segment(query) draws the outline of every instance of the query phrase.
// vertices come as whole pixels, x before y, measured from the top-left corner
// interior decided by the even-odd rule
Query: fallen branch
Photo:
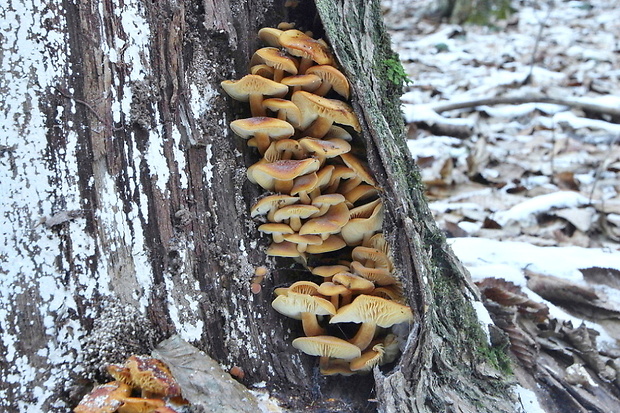
[[[444,104],[439,104],[430,106],[435,112],[440,113],[453,110],[473,108],[480,106],[490,106],[504,104],[546,103],[567,106],[573,108],[578,108],[590,112],[610,115],[616,117],[620,117],[620,107],[611,107],[577,100],[561,99],[542,96],[522,96],[520,97],[501,97],[477,99],[467,101],[455,102],[448,102]]]

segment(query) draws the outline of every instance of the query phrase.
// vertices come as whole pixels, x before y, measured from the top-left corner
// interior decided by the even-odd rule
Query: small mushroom
[[[275,28],[266,27],[262,28],[258,31],[258,36],[263,42],[269,46],[276,47],[280,47],[279,38],[283,31]]]
[[[131,395],[131,388],[129,385],[119,381],[114,381],[108,383],[96,386],[91,392],[85,395],[77,406],[72,410],[76,413],[111,413],[116,411],[122,404],[122,401]]]
[[[316,296],[296,293],[290,291],[285,295],[279,295],[272,303],[272,307],[280,313],[289,317],[301,320],[304,332],[308,337],[317,336],[324,334],[324,329],[318,324],[317,316],[334,315],[337,311],[331,302],[323,298]]]
[[[277,140],[289,138],[294,135],[294,127],[289,123],[279,119],[261,116],[243,119],[239,119],[231,122],[230,126],[234,133],[243,138],[248,139],[252,137],[256,139],[257,146],[260,154],[264,154],[267,149],[270,145],[272,139]]]
[[[302,59],[299,66],[299,73],[304,74],[306,70],[315,62],[322,65],[333,63],[333,59],[330,54],[325,44],[315,39],[296,29],[291,29],[283,32],[279,37],[280,45],[285,48],[291,55],[303,58]]]
[[[312,269],[311,271],[314,275],[325,278],[327,282],[336,274],[340,272],[345,272],[349,270],[349,267],[344,265],[325,265],[323,266],[318,266]]]
[[[221,82],[222,88],[232,97],[237,100],[247,102],[249,100],[252,116],[265,116],[265,110],[261,105],[264,96],[277,97],[284,97],[288,91],[288,87],[272,80],[256,75],[251,74],[245,76],[239,80],[228,80]]]
[[[335,337],[322,335],[311,337],[302,337],[295,339],[292,343],[294,347],[307,354],[320,357],[320,367],[322,370],[327,368],[329,363],[330,358],[346,360],[351,360],[361,356],[361,352],[359,348],[344,340]]]
[[[350,376],[356,374],[356,373],[352,371],[349,367],[349,362],[345,360],[335,359],[329,359],[326,366],[322,366],[320,369],[321,374],[326,376],[341,375],[346,376]]]
[[[378,192],[377,188],[371,185],[365,184],[360,184],[345,194],[346,201],[351,204],[355,204],[356,202],[366,200],[373,197],[377,196]]]
[[[256,51],[250,63],[253,66],[257,64],[265,64],[274,69],[274,75],[273,80],[276,82],[280,82],[284,76],[284,72],[296,75],[298,70],[296,60],[288,56],[279,49],[274,47],[265,47]]]
[[[324,98],[305,91],[294,92],[291,99],[300,110],[302,115],[301,122],[301,128],[307,136],[309,136],[320,139],[328,132],[333,123],[341,124],[351,126],[357,131],[361,131],[361,127],[357,118],[352,108],[347,104],[339,100]]]
[[[171,397],[181,396],[181,391],[179,385],[166,365],[161,361],[155,358],[147,356],[137,356],[135,355],[128,358],[125,364],[130,373],[132,385],[141,389],[143,394],[153,394]]]
[[[344,286],[355,294],[367,294],[371,292],[376,288],[373,282],[369,280],[354,274],[347,272],[336,273],[332,278],[333,282]]]
[[[288,121],[294,128],[299,128],[301,119],[301,114],[299,109],[294,103],[289,100],[278,98],[271,98],[263,100],[262,104],[264,108],[273,112],[277,114],[277,119]]]
[[[255,217],[261,215],[267,215],[267,220],[274,222],[273,214],[280,208],[284,206],[293,204],[299,201],[299,197],[294,197],[287,195],[270,195],[259,200],[251,209],[251,217]]]
[[[374,367],[382,363],[383,357],[385,353],[384,346],[382,343],[379,343],[374,345],[371,349],[366,351],[358,358],[351,360],[350,365],[351,371],[360,372],[370,371]]]
[[[279,209],[275,212],[273,217],[275,222],[288,222],[289,226],[295,231],[299,231],[302,226],[301,220],[306,219],[315,214],[320,210],[316,207],[311,205],[301,204],[295,204],[286,206]],[[306,233],[301,235],[307,235]]]
[[[311,154],[321,162],[323,166],[328,158],[333,158],[348,152],[351,150],[351,146],[346,140],[339,139],[326,140],[306,137],[299,140],[300,145],[304,148],[305,151]]]
[[[383,204],[380,198],[377,200],[353,209],[350,212],[350,219],[346,225],[342,228],[341,233],[343,238],[347,243],[347,245],[353,246],[358,245],[363,243],[365,239],[369,239],[375,233],[381,230],[383,219]]]
[[[363,182],[376,187],[377,185],[376,181],[368,171],[363,162],[350,153],[345,153],[339,156],[347,167],[354,171],[357,176],[348,180],[345,185],[341,185],[339,188],[339,192],[345,195],[350,191]]]
[[[311,74],[305,74],[301,75],[298,75],[286,77],[281,80],[282,84],[289,86],[291,94],[299,90],[303,90],[308,92],[312,92],[316,89],[321,85],[321,80],[318,76]]]
[[[340,297],[349,297],[353,294],[347,287],[341,284],[336,284],[332,282],[323,282],[319,287],[317,291],[320,294],[329,297],[331,302],[337,310],[340,306]]]
[[[299,233],[303,235],[308,234],[320,234],[325,239],[330,235],[339,233],[344,226],[349,222],[349,210],[345,204],[342,203],[330,206],[327,213],[319,217],[310,219],[303,224],[299,231]]]
[[[392,325],[413,320],[413,314],[411,309],[407,306],[381,298],[367,295],[360,295],[354,299],[352,303],[342,307],[338,311],[336,315],[331,318],[330,324],[351,322],[356,323],[362,323],[356,335],[351,339],[351,343],[354,344],[362,350],[367,348],[374,337],[377,326],[385,328],[391,327]]]
[[[306,256],[304,252],[299,252],[296,244],[286,241],[279,243],[273,243],[267,248],[266,253],[269,256],[285,257],[294,258],[299,260],[305,264],[306,260]]]
[[[317,65],[311,67],[306,70],[306,74],[310,74],[315,75],[321,79],[321,84],[319,88],[313,91],[313,93],[320,96],[324,96],[332,89],[347,100],[349,97],[349,82],[342,72],[330,65]]]
[[[304,253],[309,245],[319,245],[323,243],[323,241],[321,237],[317,235],[301,235],[297,233],[293,233],[295,234],[290,234],[284,235],[285,241],[291,242],[297,244],[297,250]]]
[[[314,191],[318,187],[319,183],[318,173],[315,172],[295,178],[293,186],[289,194],[300,197],[300,202],[304,204],[310,204],[312,201],[309,194]]]
[[[289,193],[293,185],[293,179],[299,176],[314,172],[319,169],[320,163],[315,159],[310,158],[301,160],[282,160],[270,163],[262,163],[254,164],[252,170],[248,169],[248,177],[253,183],[257,183],[266,190],[284,193]]]
[[[336,251],[346,247],[346,243],[344,241],[340,236],[336,235],[331,235],[320,244],[318,245],[308,245],[306,251],[311,254],[318,254]]]
[[[338,204],[344,204],[346,198],[340,194],[334,193],[332,194],[328,194],[320,195],[312,199],[312,205],[319,208],[319,212],[315,215],[316,217],[323,216],[329,209],[331,207]]]
[[[366,279],[371,281],[377,285],[382,286],[392,285],[397,283],[397,280],[393,277],[388,269],[382,268],[373,268],[364,266],[361,262],[357,261],[352,261],[350,266],[353,273],[358,275]]]
[[[274,68],[270,67],[265,64],[259,64],[251,67],[250,72],[250,73],[254,75],[258,75],[264,77],[268,79],[273,80],[274,74]]]
[[[363,263],[365,267],[374,268],[381,268],[390,271],[392,270],[392,264],[390,260],[387,255],[383,252],[375,248],[359,246],[354,248],[352,252],[352,256],[353,260]]]
[[[260,225],[258,228],[258,230],[264,233],[272,235],[273,241],[276,243],[282,243],[285,239],[285,235],[292,234],[296,232],[288,225],[283,223],[276,223],[270,222]]]

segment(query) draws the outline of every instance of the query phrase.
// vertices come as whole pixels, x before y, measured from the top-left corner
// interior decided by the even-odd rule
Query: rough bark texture
[[[8,411],[68,411],[95,380],[106,380],[100,369],[106,362],[119,362],[132,353],[148,353],[160,341],[176,332],[228,368],[236,364],[246,370],[244,385],[261,382],[294,409],[346,411],[510,411],[512,405],[506,394],[507,386],[490,364],[497,361],[481,333],[469,300],[477,296],[463,270],[445,244],[425,204],[417,175],[406,149],[398,105],[398,86],[384,77],[393,61],[376,1],[317,1],[325,33],[354,87],[353,103],[364,125],[363,139],[372,169],[382,186],[387,207],[386,230],[410,303],[417,316],[400,363],[375,374],[377,393],[373,393],[373,376],[323,378],[317,374],[316,359],[300,355],[289,343],[301,333],[299,324],[271,310],[272,289],[301,277],[300,269],[285,261],[267,260],[263,251],[268,241],[258,233],[248,211],[260,191],[245,178],[245,168],[255,161],[244,142],[230,134],[228,122],[247,115],[247,108],[220,93],[219,81],[244,76],[251,53],[258,47],[257,29],[293,19],[301,28],[324,32],[313,6],[303,1],[297,9],[284,8],[283,2],[266,0],[138,1],[16,1],[0,6],[4,24],[0,89],[3,95],[0,152],[4,196],[0,201],[3,214],[0,271],[0,405]],[[258,295],[250,292],[250,280],[256,265],[267,265],[271,271]]]

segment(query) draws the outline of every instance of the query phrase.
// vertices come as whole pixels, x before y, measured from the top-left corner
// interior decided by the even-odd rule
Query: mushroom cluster
[[[412,310],[405,304],[399,282],[394,276],[388,246],[381,232],[384,209],[377,183],[364,164],[364,148],[356,142],[361,129],[357,116],[348,102],[350,90],[348,79],[335,67],[334,59],[326,43],[298,30],[280,27],[260,29],[258,36],[267,46],[256,51],[250,62],[250,73],[239,80],[223,80],[222,87],[234,99],[249,102],[252,117],[231,122],[230,128],[260,153],[260,160],[248,168],[247,174],[250,181],[269,192],[251,208],[251,216],[264,222],[257,229],[273,238],[266,255],[294,258],[308,268],[316,281],[299,281],[286,288],[277,288],[273,308],[284,315],[301,320],[305,336],[293,340],[293,346],[306,353],[320,357],[320,369],[323,374],[353,374],[393,360],[398,353],[398,339],[388,331],[392,325],[413,320]]]
[[[89,394],[85,395],[73,412],[77,413],[177,413],[177,408],[187,403],[181,396],[180,388],[167,366],[161,361],[152,357],[135,355],[128,358],[124,365],[109,365],[106,370],[116,380],[95,387]]]

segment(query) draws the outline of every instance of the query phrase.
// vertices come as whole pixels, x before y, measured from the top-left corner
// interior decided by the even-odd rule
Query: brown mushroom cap
[[[317,315],[332,315],[336,313],[336,310],[331,302],[318,296],[297,293],[289,291],[286,295],[279,295],[272,303],[272,307],[280,313],[289,317],[302,320],[304,332],[307,336],[316,336],[324,334],[324,330],[318,325]]]
[[[305,151],[301,146],[297,140],[291,139],[282,139],[274,142],[275,149],[278,153],[278,157],[282,160],[295,159],[302,159],[307,157]]]
[[[352,126],[357,132],[361,131],[361,127],[357,118],[352,108],[347,104],[339,100],[325,98],[305,91],[295,91],[291,99],[301,111],[302,116],[300,125],[307,135],[316,138],[322,138],[329,130],[333,123],[335,123]]]
[[[298,128],[300,124],[301,114],[298,107],[294,103],[289,100],[278,98],[271,98],[265,99],[262,103],[263,107],[273,112],[277,113],[278,119],[284,120],[290,123],[293,127]]]
[[[312,199],[312,205],[318,207],[320,211],[316,215],[317,217],[324,215],[328,211],[331,206],[343,203],[343,205],[345,201],[345,197],[343,195],[336,193],[328,194],[320,195]]]
[[[388,271],[392,271],[392,264],[388,256],[383,252],[377,249],[369,247],[358,246],[354,248],[352,252],[352,256],[353,260],[358,261],[364,264],[364,266],[384,269]]]
[[[312,274],[322,277],[327,278],[331,277],[337,273],[341,272],[345,272],[349,270],[348,266],[342,265],[326,265],[324,266],[319,266],[312,269]]]
[[[342,228],[341,233],[348,246],[353,246],[361,244],[365,239],[369,239],[375,233],[381,230],[383,222],[383,204],[380,198],[377,200],[353,209],[350,212],[350,221]]]
[[[373,186],[377,186],[376,181],[367,169],[366,165],[360,160],[350,153],[345,153],[340,156],[341,160],[345,163],[345,165],[354,171],[359,178],[359,183],[365,182]],[[343,188],[342,193],[345,193],[354,188],[352,183],[350,188]]]
[[[284,242],[285,238],[285,234],[293,234],[294,231],[289,225],[281,223],[274,223],[271,222],[260,225],[258,228],[259,231],[272,235],[273,241],[276,243]]]
[[[260,76],[273,80],[274,74],[274,68],[270,67],[265,64],[259,64],[251,67],[250,72],[251,74]]]
[[[251,209],[251,217],[255,217],[261,215],[268,215],[268,219],[273,222],[273,215],[275,211],[284,206],[293,204],[299,201],[299,198],[287,195],[283,195],[271,195],[263,198],[258,201]]]
[[[312,202],[309,193],[313,192],[318,187],[319,183],[318,173],[314,172],[312,173],[295,178],[293,186],[290,192],[291,195],[295,195],[300,197],[300,201],[304,204],[309,204]]]
[[[231,122],[230,126],[234,133],[243,138],[248,139],[252,137],[256,138],[258,148],[260,153],[263,155],[271,143],[271,139],[275,140],[286,139],[294,135],[294,129],[292,125],[286,121],[274,118],[260,116],[235,120]]]
[[[288,193],[293,186],[293,179],[299,176],[314,172],[320,167],[320,162],[315,159],[309,158],[301,160],[282,160],[271,163],[256,164],[252,171],[248,170],[248,178],[262,187],[267,190]]]
[[[346,247],[346,243],[344,241],[340,236],[336,235],[331,235],[320,244],[318,245],[308,245],[306,251],[311,254],[318,254],[336,251]]]
[[[274,81],[279,82],[282,80],[284,71],[294,75],[296,75],[298,70],[297,63],[294,59],[288,56],[279,49],[274,47],[265,47],[256,51],[250,63],[253,66],[257,64],[265,64],[274,69]]]
[[[322,165],[325,163],[326,159],[338,156],[348,152],[351,150],[351,146],[347,141],[340,139],[334,139],[328,140],[305,137],[299,140],[300,145],[304,148],[304,150],[320,160]]]
[[[375,268],[367,267],[358,261],[352,261],[350,266],[353,273],[373,282],[377,285],[382,286],[392,285],[397,283],[397,280],[393,277],[388,269],[382,268]]]
[[[411,309],[407,306],[378,297],[366,295],[360,295],[355,298],[351,304],[341,307],[336,315],[331,318],[330,323],[345,323],[350,322],[362,324],[356,336],[350,341],[361,349],[365,349],[372,340],[376,330],[376,326],[387,328],[395,324],[413,320],[413,314]]]
[[[76,413],[111,413],[116,411],[122,404],[122,400],[130,396],[131,392],[131,387],[127,384],[118,381],[114,381],[108,383],[96,386],[91,392],[85,395],[73,411]]]
[[[321,79],[322,85],[312,93],[322,96],[328,93],[331,88],[346,99],[349,98],[350,89],[348,79],[337,69],[330,65],[318,65],[309,68],[306,70],[306,74],[312,74],[317,76]]]
[[[266,254],[270,256],[274,256],[294,258],[299,258],[303,261],[305,261],[305,253],[298,251],[296,244],[286,241],[278,243],[272,243],[267,249]]]
[[[279,37],[279,41],[282,47],[286,48],[289,53],[294,56],[301,57],[302,61],[299,73],[304,74],[306,69],[311,65],[313,61],[321,65],[332,64],[333,60],[325,44],[308,36],[304,33],[295,29],[291,29],[283,32]]]
[[[361,356],[361,352],[360,349],[344,340],[330,336],[317,336],[313,337],[302,337],[295,339],[292,343],[294,347],[309,355],[341,359],[346,360],[350,360]]]
[[[133,386],[137,387],[145,391],[156,394],[171,397],[180,396],[181,392],[180,387],[167,366],[161,360],[146,356],[134,356],[128,358],[126,365],[130,372],[131,379]]]
[[[266,27],[262,28],[258,31],[258,37],[266,44],[273,47],[280,47],[279,38],[283,31],[275,28]]]
[[[228,80],[221,82],[221,86],[230,96],[239,101],[250,102],[252,116],[265,116],[264,109],[261,104],[264,96],[279,97],[283,97],[288,91],[288,87],[272,80],[256,75],[251,74],[245,76],[239,80]]]
[[[351,291],[357,294],[367,294],[371,292],[376,288],[373,282],[369,280],[354,274],[347,272],[336,273],[332,278],[332,281],[337,284],[343,285]]]
[[[295,234],[290,234],[284,235],[284,240],[297,244],[297,247],[300,252],[306,252],[308,245],[319,245],[323,243],[323,241],[321,237],[317,235],[301,235],[297,233],[293,233]]]
[[[298,231],[302,226],[301,220],[306,219],[315,214],[320,210],[316,207],[311,205],[301,204],[293,204],[280,208],[274,213],[273,218],[276,222],[281,222],[288,221],[290,226],[294,231]],[[307,235],[306,233],[301,235]]]
[[[378,365],[382,362],[385,351],[382,343],[378,343],[372,347],[372,349],[365,351],[360,357],[350,361],[350,367],[351,371],[367,371],[371,370],[374,366]]]
[[[308,220],[299,230],[300,234],[321,234],[325,239],[329,235],[338,233],[349,221],[349,211],[346,205],[342,203],[331,206],[325,214],[319,217]]]
[[[292,93],[299,90],[303,90],[308,92],[312,92],[316,89],[321,85],[321,80],[318,76],[309,74],[304,74],[302,75],[298,75],[285,77],[281,81],[282,84],[287,85],[291,89]]]
[[[378,195],[378,191],[376,187],[366,184],[360,184],[345,194],[346,201],[352,204],[354,204],[359,201],[362,201],[374,197]]]

